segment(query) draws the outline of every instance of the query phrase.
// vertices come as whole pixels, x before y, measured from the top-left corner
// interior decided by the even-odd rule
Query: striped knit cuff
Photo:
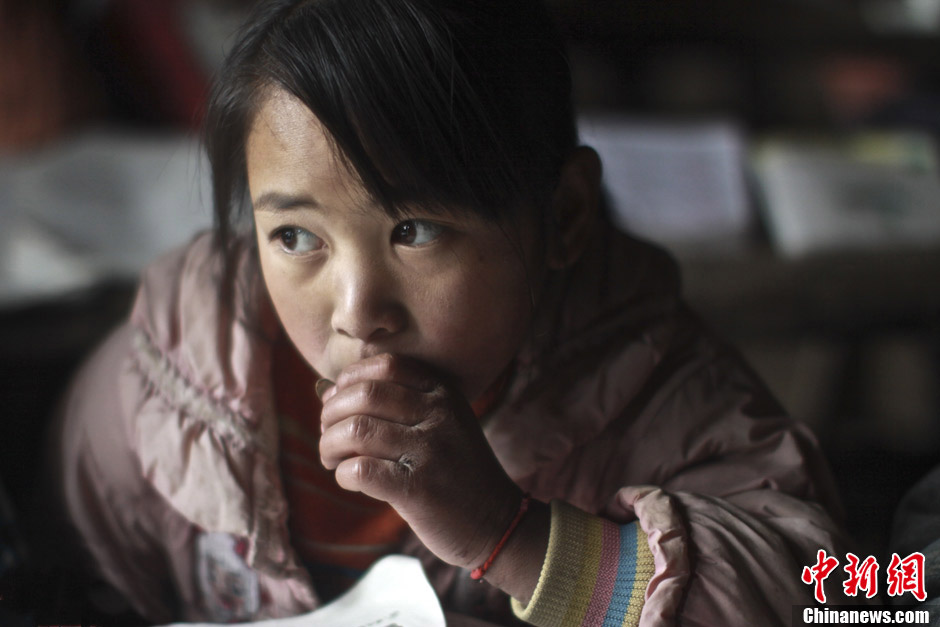
[[[530,603],[525,607],[513,598],[512,608],[518,618],[540,627],[609,626],[637,626],[644,602],[647,585],[655,570],[653,557],[648,545],[646,534],[636,522],[621,526],[599,517],[594,516],[564,502],[555,500],[551,504],[551,527],[548,549],[539,580]]]

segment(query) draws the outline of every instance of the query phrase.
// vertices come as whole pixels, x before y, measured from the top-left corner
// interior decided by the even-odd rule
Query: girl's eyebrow
[[[263,194],[253,201],[253,206],[254,210],[273,212],[302,208],[309,208],[316,209],[320,208],[319,203],[311,197],[303,195],[294,195],[271,191]]]

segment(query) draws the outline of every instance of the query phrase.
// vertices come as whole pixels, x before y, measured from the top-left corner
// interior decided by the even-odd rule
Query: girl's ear
[[[600,189],[602,166],[598,154],[590,147],[580,146],[568,158],[562,169],[559,181],[552,199],[547,252],[547,265],[553,269],[562,269],[571,265],[580,257],[589,238],[600,204]]]

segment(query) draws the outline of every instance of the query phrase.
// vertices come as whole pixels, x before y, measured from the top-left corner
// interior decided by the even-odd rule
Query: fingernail
[[[325,392],[335,385],[333,381],[325,378],[321,378],[316,382],[315,387],[315,391],[318,397],[322,400]]]

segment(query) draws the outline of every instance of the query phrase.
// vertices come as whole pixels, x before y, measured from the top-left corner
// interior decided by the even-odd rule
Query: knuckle
[[[430,401],[426,410],[426,421],[432,424],[437,424],[446,421],[448,416],[452,413],[448,397],[442,392],[435,391],[430,394]]]
[[[398,462],[398,474],[397,481],[398,487],[404,497],[409,498],[417,493],[418,483],[418,478],[420,471],[418,460],[412,458],[407,456],[403,456]]]
[[[407,454],[402,454],[399,459],[398,463],[402,470],[409,474],[413,474],[415,472],[417,464],[415,459],[411,456]]]
[[[353,475],[355,479],[360,485],[368,483],[371,479],[373,474],[372,465],[366,460],[360,459],[355,462],[353,469]]]
[[[356,402],[361,406],[367,406],[379,400],[379,391],[375,381],[371,380],[367,380],[355,384],[354,391]]]
[[[431,381],[428,385],[427,395],[431,401],[436,406],[443,406],[447,404],[450,398],[450,391],[446,384],[440,381]]]
[[[350,419],[348,427],[348,435],[352,438],[358,441],[365,441],[371,438],[375,430],[374,422],[367,416],[357,415]]]

